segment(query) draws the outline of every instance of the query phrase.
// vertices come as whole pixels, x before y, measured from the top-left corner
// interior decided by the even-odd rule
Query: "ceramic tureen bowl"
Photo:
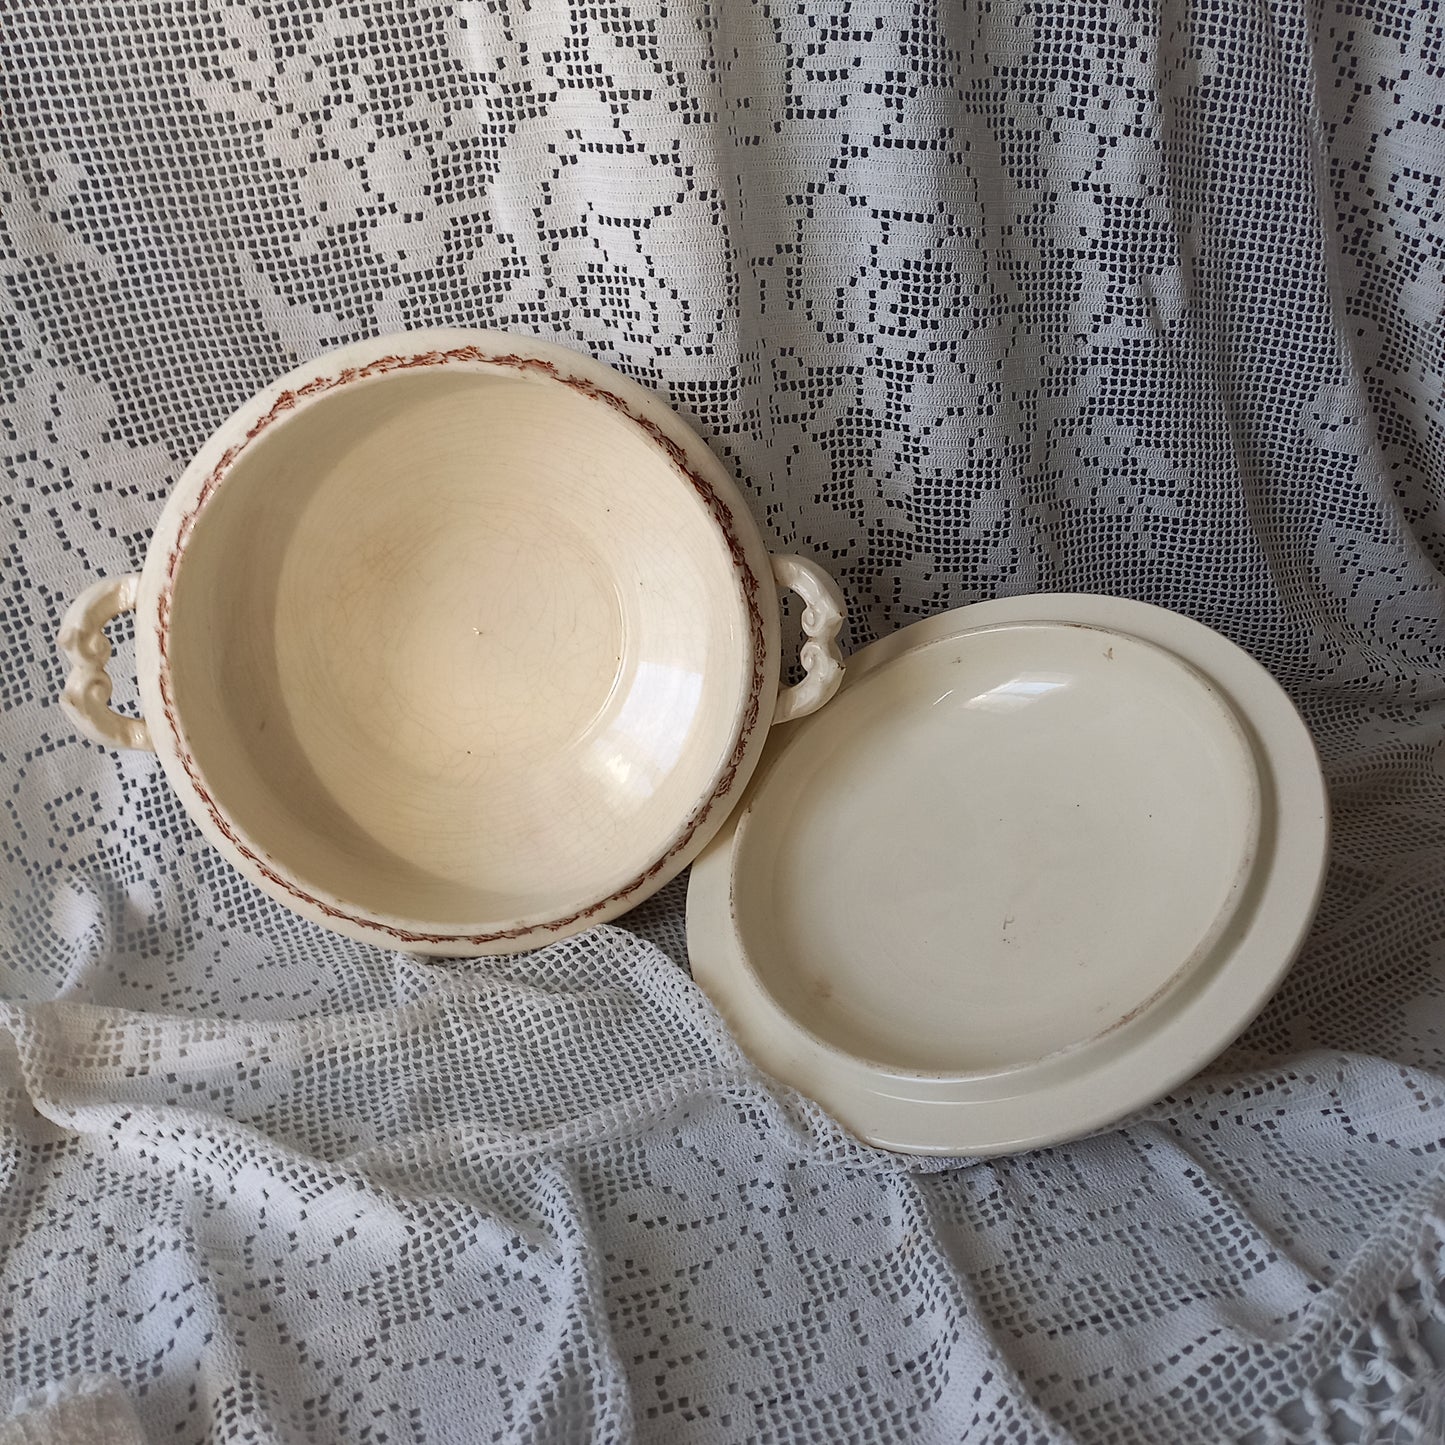
[[[199,452],[166,505],[139,574],[96,583],[67,612],[60,642],[73,667],[62,702],[85,736],[117,746],[154,749],[185,806],[208,839],[251,881],[297,913],[342,933],[384,946],[456,956],[533,948],[624,912],[676,875],[714,834],[752,771],[771,723],[811,712],[838,687],[841,600],[827,576],[799,558],[771,558],[739,492],[707,446],[657,398],[600,363],[568,350],[505,334],[440,329],[364,341],[304,365],[243,405]],[[111,712],[104,622],[133,607],[142,720]],[[803,597],[806,680],[780,690],[779,584]]]

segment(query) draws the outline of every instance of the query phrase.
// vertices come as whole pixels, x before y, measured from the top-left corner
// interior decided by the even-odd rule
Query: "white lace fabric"
[[[1441,1441],[1445,1326],[1445,708],[1441,590],[1442,36],[1438,7],[1314,4],[838,6],[285,0],[275,5],[16,4],[0,31],[0,924],[0,1408],[25,1405],[77,1376],[123,1393],[148,1440],[560,1441]],[[348,942],[301,922],[240,879],[199,837],[152,759],[82,743],[59,714],[58,616],[88,581],[140,567],[152,525],[186,461],[232,407],[296,362],[360,335],[435,324],[505,327],[586,349],[667,396],[732,466],[775,546],[817,556],[849,597],[851,646],[945,608],[1008,592],[1100,590],[1176,607],[1240,641],[1291,690],[1322,748],[1336,817],[1331,872],[1315,933],[1273,1002],[1232,1050],[1171,1097],[1094,1139],[991,1163],[910,1160],[869,1150],[748,1064],[684,969],[682,881],[616,926],[517,959],[433,963]],[[116,627],[118,700],[134,703],[125,626]]]

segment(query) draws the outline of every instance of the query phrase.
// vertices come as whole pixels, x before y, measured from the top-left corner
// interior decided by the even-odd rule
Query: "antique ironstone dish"
[[[1278,684],[1237,646],[1188,618],[1120,598],[1042,595],[978,604],[917,624],[858,653],[840,692],[842,599],[826,574],[799,557],[771,557],[739,491],[706,445],[663,402],[597,361],[557,347],[497,332],[431,331],[367,340],[296,369],[236,412],[189,465],[161,515],[140,574],[96,582],[66,612],[59,643],[72,665],[62,702],[81,733],[112,746],[153,749],[201,832],[248,878],[298,914],[370,943],[447,956],[508,952],[541,945],[622,914],[696,859],[687,905],[693,971],[759,1065],[823,1103],[862,1138],[893,1149],[950,1155],[1003,1153],[1078,1136],[1157,1098],[1224,1048],[1258,1011],[1298,949],[1316,906],[1328,843],[1324,788],[1310,736]],[[141,719],[111,711],[106,621],[134,608]],[[778,588],[802,596],[803,681],[782,687]]]
[[[59,639],[72,667],[62,702],[80,731],[100,743],[153,750],[201,832],[248,878],[294,911],[340,932],[384,946],[449,955],[509,952],[546,943],[630,909],[683,868],[722,822],[756,762],[770,724],[818,708],[838,686],[841,600],[829,578],[802,558],[771,558],[738,490],[709,448],[659,399],[596,360],[519,336],[449,329],[375,338],[305,364],[247,403],[214,435],[183,474],[156,527],[141,574],[97,582],[71,605]],[[134,607],[141,720],[111,712],[104,623]],[[780,689],[779,585],[803,596],[805,679]]]
[[[949,1155],[999,1154],[1080,1136],[1156,1099],[1222,1051],[1254,1017],[1294,957],[1316,909],[1327,850],[1327,802],[1311,737],[1281,688],[1254,660],[1216,632],[1169,611],[1110,597],[1041,595],[978,604],[911,626],[850,658],[846,683],[827,711],[774,737],[740,807],[694,865],[687,908],[692,970],[759,1065],[819,1101],[862,1138],[890,1149]]]

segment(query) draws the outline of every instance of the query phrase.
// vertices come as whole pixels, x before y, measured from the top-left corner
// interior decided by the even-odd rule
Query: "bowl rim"
[[[440,328],[371,337],[304,362],[242,404],[212,435],[182,474],[161,515],[147,551],[136,609],[138,678],[142,709],[167,776],[199,829],[247,878],[284,905],[337,933],[406,951],[451,955],[515,952],[554,941],[620,914],[657,890],[684,868],[721,826],[729,810],[723,801],[741,792],[761,752],[778,688],[779,612],[767,548],[738,487],[702,439],[659,398],[598,360],[561,346],[506,332]],[[639,430],[703,504],[721,535],[746,624],[740,675],[748,679],[722,760],[661,851],[635,858],[627,882],[564,912],[449,925],[382,912],[320,888],[251,840],[214,790],[196,757],[176,700],[170,653],[171,614],[187,546],[208,504],[235,473],[237,464],[259,438],[342,388],[442,368],[516,375],[543,384],[556,384],[609,409]]]

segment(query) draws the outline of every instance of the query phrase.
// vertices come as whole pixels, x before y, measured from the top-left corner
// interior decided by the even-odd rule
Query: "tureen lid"
[[[859,653],[831,707],[772,740],[742,804],[692,871],[688,938],[694,972],[760,1065],[816,1098],[865,1139],[900,1150],[953,1154],[998,1153],[1078,1136],[1158,1097],[1224,1048],[1262,1006],[1301,943],[1322,886],[1327,834],[1325,791],[1310,736],[1280,686],[1242,650],[1197,622],[1144,604],[1106,597],[1042,595],[969,606],[913,626]]]

